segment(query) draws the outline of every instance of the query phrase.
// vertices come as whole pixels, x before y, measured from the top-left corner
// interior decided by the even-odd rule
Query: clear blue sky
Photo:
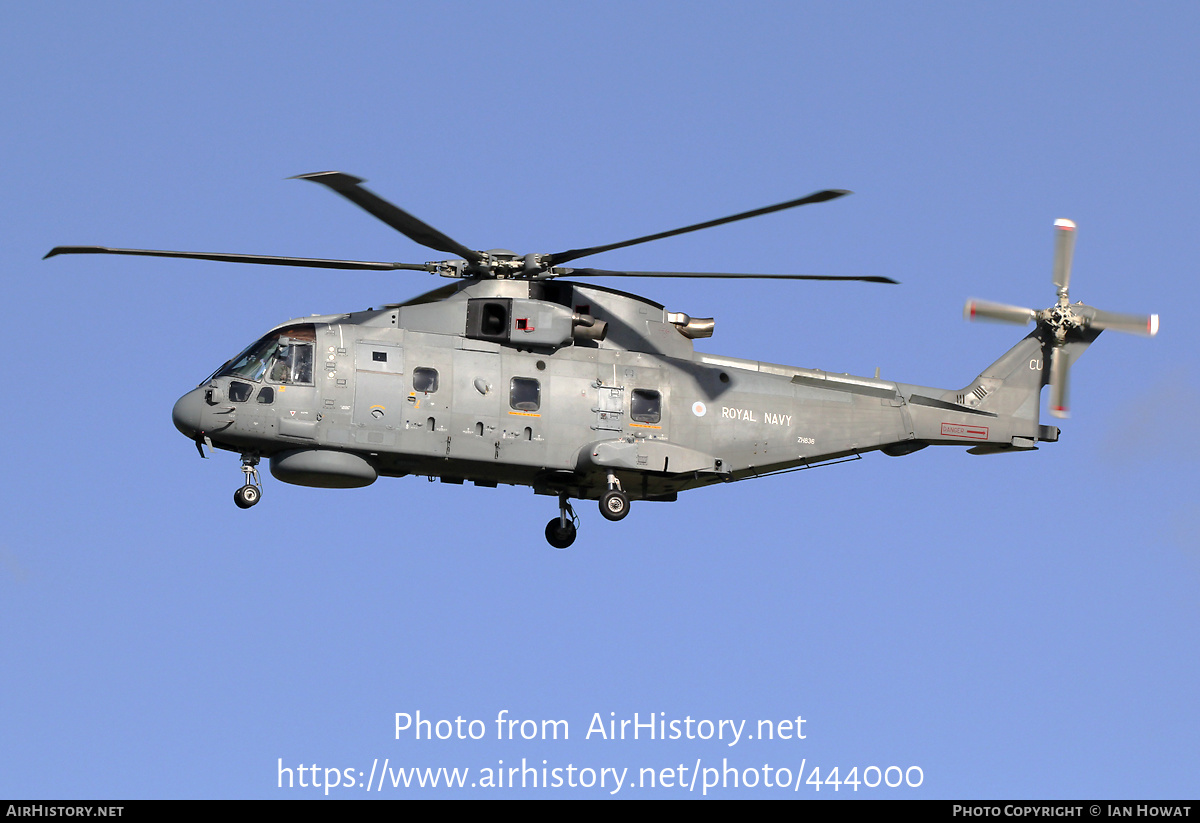
[[[696,790],[638,786],[639,769],[754,769],[761,785],[712,790],[714,796],[847,797],[847,790],[764,788],[762,768],[828,772],[919,766],[921,787],[858,789],[864,797],[1196,797],[1199,517],[1196,512],[1198,364],[1191,317],[1197,302],[1199,10],[1188,3],[611,3],[594,12],[576,4],[213,3],[11,4],[0,34],[3,172],[0,255],[6,286],[5,522],[0,548],[0,797],[322,797],[324,789],[278,789],[279,765],[367,773],[377,765],[484,769],[527,764],[586,782],[588,769],[628,769],[620,797],[692,797]],[[85,244],[419,262],[436,257],[323,189],[287,176],[341,169],[471,247],[548,251],[619,240],[796,197],[824,187],[854,189],[853,197],[593,258],[598,267],[890,275],[903,286],[646,282],[633,287],[672,310],[718,319],[708,352],[960,388],[1024,332],[959,319],[965,297],[1049,306],[1053,219],[1079,223],[1072,297],[1111,311],[1162,313],[1156,340],[1106,333],[1076,366],[1062,440],[1031,454],[978,458],[948,447],[694,492],[607,524],[589,502],[575,547],[556,553],[541,537],[555,503],[519,488],[488,490],[401,478],[356,491],[318,491],[267,480],[263,503],[249,512],[233,507],[238,461],[226,453],[204,462],[170,424],[173,401],[268,327],[291,317],[394,303],[441,284],[423,275],[311,271],[130,258],[39,258],[55,244]],[[598,740],[589,722],[632,717],[743,722],[754,740]],[[484,740],[396,740],[396,712],[486,723]],[[607,787],[372,791],[377,796],[608,796]],[[569,741],[495,740],[498,713],[517,719],[567,720]],[[758,720],[804,719],[804,740],[757,740]]]

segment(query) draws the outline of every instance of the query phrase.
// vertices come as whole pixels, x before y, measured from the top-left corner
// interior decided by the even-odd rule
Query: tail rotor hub
[[[1064,342],[1068,333],[1073,330],[1083,328],[1086,323],[1086,319],[1075,311],[1072,306],[1060,304],[1037,313],[1037,318],[1039,322],[1044,324],[1053,334],[1058,344]]]

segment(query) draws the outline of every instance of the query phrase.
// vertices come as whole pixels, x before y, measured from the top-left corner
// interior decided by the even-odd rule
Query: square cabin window
[[[414,391],[432,393],[438,391],[438,373],[436,369],[424,367],[414,368],[412,382]]]
[[[537,411],[540,407],[540,385],[538,380],[530,378],[515,377],[511,379],[510,390],[510,404],[513,409],[523,411]]]
[[[634,389],[631,394],[631,410],[630,417],[633,422],[644,423],[658,423],[661,419],[661,395],[659,391],[640,389]]]

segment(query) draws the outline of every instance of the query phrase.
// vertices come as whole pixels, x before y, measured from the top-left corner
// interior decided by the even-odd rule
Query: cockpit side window
[[[311,324],[302,324],[274,332],[264,337],[249,347],[218,372],[217,376],[230,376],[257,382],[265,378],[275,383],[313,385],[315,326]]]
[[[312,385],[313,353],[313,344],[297,342],[284,336],[280,341],[268,379],[273,383]]]

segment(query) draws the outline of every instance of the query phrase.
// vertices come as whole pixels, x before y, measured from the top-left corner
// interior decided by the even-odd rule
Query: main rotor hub
[[[546,275],[546,268],[542,262],[546,255],[536,254],[519,255],[515,252],[507,249],[494,249],[478,253],[480,260],[471,262],[465,260],[435,261],[426,264],[445,277],[458,277],[469,276],[499,279],[534,278]]]

